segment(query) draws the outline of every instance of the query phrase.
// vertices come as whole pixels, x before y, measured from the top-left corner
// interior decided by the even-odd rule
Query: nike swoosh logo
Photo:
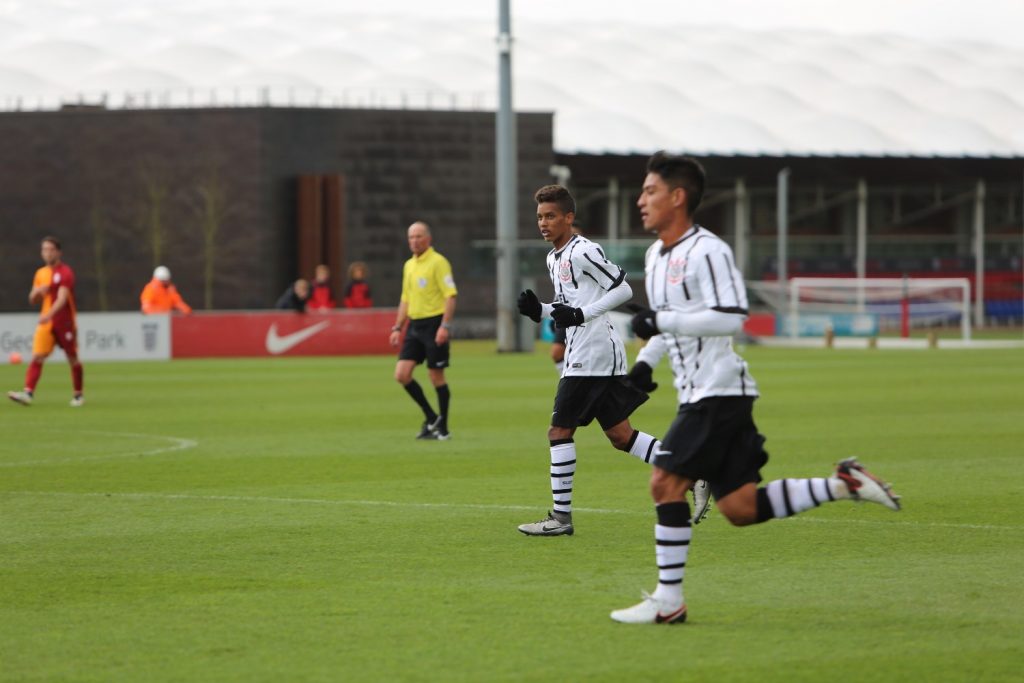
[[[329,326],[329,321],[322,321],[311,326],[283,336],[278,335],[276,323],[272,324],[267,333],[265,342],[266,350],[273,355],[277,355],[285,352],[309,338],[315,335],[324,329]]]

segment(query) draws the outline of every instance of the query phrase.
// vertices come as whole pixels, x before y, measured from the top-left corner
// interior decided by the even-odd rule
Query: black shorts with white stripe
[[[763,446],[766,438],[758,432],[752,416],[754,397],[726,396],[722,397],[709,397],[693,403],[681,405],[676,417],[662,441],[662,452],[654,459],[655,466],[692,480],[705,479],[708,483],[711,492],[717,501],[746,484],[761,482],[760,469],[768,462],[768,455]]]

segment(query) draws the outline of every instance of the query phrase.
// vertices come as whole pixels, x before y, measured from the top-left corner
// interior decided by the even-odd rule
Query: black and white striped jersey
[[[740,331],[748,313],[748,301],[744,281],[736,266],[731,248],[715,234],[695,224],[674,244],[666,246],[659,240],[647,250],[645,258],[645,285],[650,307],[658,312],[657,323],[661,334],[655,335],[641,351],[637,359],[655,367],[663,355],[668,355],[680,403],[692,403],[710,396],[758,396],[757,386],[746,363],[732,348],[732,335]]]
[[[566,335],[566,349],[562,376],[611,376],[624,375],[627,371],[624,347],[607,314],[609,310],[625,303],[632,297],[632,290],[625,280],[627,272],[607,259],[600,245],[580,235],[575,235],[560,249],[550,251],[546,258],[546,263],[554,290],[555,302],[582,309],[585,322],[582,326],[568,327]],[[553,306],[543,305],[544,315],[549,316]]]

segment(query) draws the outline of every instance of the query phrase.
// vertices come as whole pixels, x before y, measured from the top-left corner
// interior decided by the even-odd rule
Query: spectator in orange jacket
[[[154,271],[153,278],[145,287],[140,297],[142,313],[148,314],[169,313],[174,309],[184,314],[192,313],[192,308],[184,301],[171,281],[171,272],[166,266],[158,266]]]

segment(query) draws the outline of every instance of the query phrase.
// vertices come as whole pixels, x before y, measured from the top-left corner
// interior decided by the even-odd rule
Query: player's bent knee
[[[687,490],[693,484],[689,480],[654,466],[650,482],[650,489],[653,500],[657,503],[683,501]]]
[[[557,441],[571,438],[573,434],[573,430],[568,428],[553,426],[551,426],[548,431],[548,437],[549,441]]]

